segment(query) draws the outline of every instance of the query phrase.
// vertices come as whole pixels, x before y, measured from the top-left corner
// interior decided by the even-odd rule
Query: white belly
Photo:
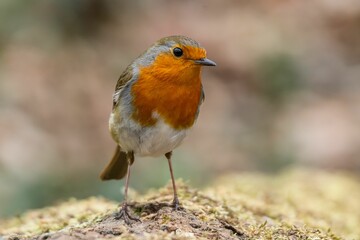
[[[185,137],[187,130],[176,130],[165,124],[163,120],[157,116],[157,122],[154,126],[150,127],[142,127],[131,119],[123,119],[115,124],[109,124],[113,126],[116,126],[116,130],[118,134],[118,142],[121,148],[125,151],[133,151],[135,155],[144,156],[159,156],[171,151],[180,145],[180,144]],[[112,114],[110,118],[110,123],[115,120]]]

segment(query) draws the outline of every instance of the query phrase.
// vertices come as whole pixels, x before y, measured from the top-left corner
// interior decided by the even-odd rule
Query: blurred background
[[[115,145],[108,132],[108,119],[112,104],[112,95],[118,77],[128,64],[155,41],[164,36],[179,34],[188,36],[198,41],[207,49],[208,57],[218,63],[217,68],[205,68],[203,81],[206,97],[196,126],[174,155],[175,175],[189,181],[194,186],[201,187],[214,180],[215,176],[229,172],[260,171],[273,174],[290,167],[304,167],[347,170],[357,175],[360,171],[360,0],[331,0],[291,1],[287,0],[177,1],[53,0],[1,0],[0,8],[0,218],[18,214],[27,209],[40,207],[71,197],[84,198],[88,196],[101,195],[121,201],[123,181],[101,182],[97,176],[113,154]],[[166,158],[142,158],[135,161],[130,186],[139,192],[162,186],[170,180]]]

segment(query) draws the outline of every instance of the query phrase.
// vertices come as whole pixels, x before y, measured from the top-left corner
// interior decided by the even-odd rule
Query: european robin
[[[215,62],[206,58],[206,51],[193,39],[183,36],[170,36],[161,39],[151,46],[128,66],[118,79],[113,97],[112,110],[109,121],[109,131],[117,144],[114,156],[101,174],[101,180],[121,179],[126,175],[124,202],[117,216],[118,219],[123,218],[127,224],[132,220],[139,220],[129,214],[127,204],[127,193],[130,175],[130,168],[134,161],[134,156],[158,156],[164,154],[168,161],[172,183],[174,196],[172,206],[178,210],[179,204],[171,161],[172,151],[179,146],[188,131],[194,124],[198,116],[200,106],[204,100],[204,93],[201,81],[201,72],[202,66],[216,66]]]

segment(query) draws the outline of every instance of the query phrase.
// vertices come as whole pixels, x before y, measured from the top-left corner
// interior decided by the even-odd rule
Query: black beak
[[[201,65],[206,66],[216,66],[216,63],[211,60],[206,58],[201,58],[203,59],[195,60],[194,62]]]

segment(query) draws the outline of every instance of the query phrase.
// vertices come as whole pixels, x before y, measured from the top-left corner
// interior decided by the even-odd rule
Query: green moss
[[[346,173],[325,172],[308,170],[289,170],[277,175],[268,175],[253,173],[228,175],[218,179],[207,188],[200,191],[191,188],[181,180],[177,182],[181,204],[187,210],[175,212],[163,203],[170,203],[172,199],[172,191],[171,184],[159,190],[151,190],[146,195],[131,197],[139,202],[132,202],[132,210],[141,217],[142,223],[137,223],[133,226],[127,226],[111,217],[118,207],[118,203],[108,201],[101,198],[92,198],[84,200],[78,200],[72,199],[56,206],[28,212],[16,218],[0,221],[0,234],[6,237],[15,236],[21,238],[38,236],[44,233],[55,234],[71,234],[75,232],[84,236],[90,232],[98,237],[104,237],[108,238],[121,236],[122,239],[186,239],[190,238],[205,239],[334,239],[360,239],[360,184],[359,179]]]
[[[93,197],[85,200],[81,200],[71,199],[52,207],[48,207],[43,209],[30,211],[18,217],[0,221],[0,235],[19,235],[23,237],[29,237],[43,233],[54,232],[61,230],[67,227],[73,227],[84,226],[109,212],[116,208],[117,204],[102,198],[97,198]]]
[[[259,174],[247,174],[227,176],[216,181],[216,183],[205,191],[206,194],[219,201],[226,202],[228,207],[237,213],[238,219],[248,219],[252,224],[248,225],[249,221],[240,221],[238,226],[245,230],[254,231],[253,227],[257,222],[258,226],[255,230],[264,229],[267,235],[272,235],[276,236],[279,232],[284,232],[308,235],[322,235],[332,239],[346,238],[347,239],[360,239],[360,229],[357,227],[360,222],[360,188],[359,179],[344,173],[330,173],[315,171],[296,170],[288,171],[276,176],[263,175]],[[265,219],[266,225],[263,224]]]

